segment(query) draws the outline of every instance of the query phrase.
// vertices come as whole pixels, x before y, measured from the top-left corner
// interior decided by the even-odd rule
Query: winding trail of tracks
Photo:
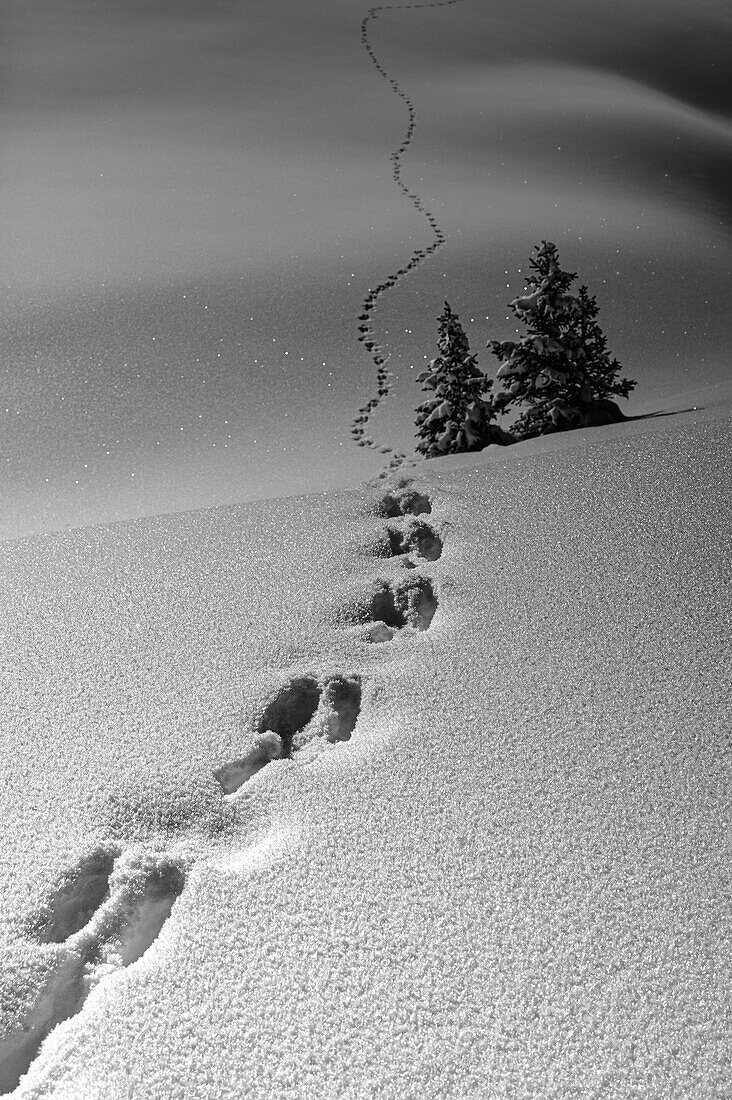
[[[427,208],[418,194],[410,190],[402,178],[401,157],[411,143],[416,129],[416,112],[413,102],[397,82],[382,65],[370,42],[369,25],[383,11],[451,6],[463,0],[436,0],[436,2],[377,6],[370,9],[361,24],[361,41],[373,65],[405,104],[408,112],[408,126],[401,143],[390,155],[393,178],[400,189],[427,220],[433,233],[432,243],[414,251],[409,261],[368,292],[363,302],[358,321],[359,341],[363,343],[376,368],[377,391],[359,411],[351,426],[351,436],[358,446],[368,447],[383,454],[393,454],[388,467],[396,468],[404,462],[407,456],[375,441],[366,434],[366,427],[374,411],[391,390],[393,374],[387,367],[390,356],[377,342],[372,332],[372,316],[380,297],[441,246],[446,238],[435,217]]]

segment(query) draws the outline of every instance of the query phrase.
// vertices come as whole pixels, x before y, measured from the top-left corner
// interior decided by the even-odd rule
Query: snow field
[[[506,462],[478,455],[458,470],[446,459],[423,465],[415,479],[352,492],[213,510],[6,544],[8,628],[2,651],[16,676],[5,687],[4,936],[13,965],[2,972],[6,1036],[18,1035],[40,1011],[43,968],[94,947],[107,969],[79,1010],[50,1032],[16,1094],[20,1097],[526,1097],[718,1097],[728,1088],[730,915],[725,884],[730,852],[729,420],[678,424],[672,418],[644,433],[623,426],[542,454],[520,449]],[[240,761],[268,733],[285,749],[228,793],[216,774]],[[429,583],[438,607],[427,623],[406,596],[412,577]]]

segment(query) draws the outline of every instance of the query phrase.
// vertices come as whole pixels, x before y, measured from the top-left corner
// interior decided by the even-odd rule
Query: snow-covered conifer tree
[[[623,414],[610,396],[627,397],[636,382],[618,378],[620,363],[607,352],[607,341],[595,319],[599,311],[595,299],[583,285],[575,296],[569,290],[577,275],[561,270],[556,245],[544,240],[530,260],[532,272],[528,277],[526,292],[509,304],[515,316],[527,328],[527,334],[514,341],[489,340],[488,347],[502,362],[496,374],[505,387],[493,398],[496,412],[503,412],[515,406],[527,406],[510,430],[519,439],[550,432],[623,420]]]
[[[446,301],[444,310],[439,320],[438,355],[417,378],[426,393],[430,395],[417,409],[416,425],[418,438],[417,451],[429,458],[446,454],[480,450],[490,443],[511,443],[514,439],[492,422],[495,415],[491,400],[484,397],[492,389],[492,383],[477,366],[476,358],[471,354],[467,338],[458,317]]]

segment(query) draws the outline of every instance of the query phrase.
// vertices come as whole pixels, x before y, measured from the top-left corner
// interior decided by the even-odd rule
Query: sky
[[[214,504],[325,490],[371,477],[382,467],[379,456],[353,446],[348,429],[357,408],[374,393],[373,363],[357,340],[357,316],[366,293],[433,239],[429,225],[393,182],[389,154],[404,139],[406,107],[375,70],[359,38],[367,6],[354,0],[176,0],[8,0],[2,12],[2,325],[1,538]],[[395,376],[393,394],[375,416],[371,434],[399,449],[412,450],[418,369],[435,353],[436,321],[446,297],[458,312],[483,368],[494,372],[486,340],[514,332],[505,303],[521,291],[531,247],[543,238],[556,241],[562,262],[596,293],[610,349],[638,384],[627,411],[659,411],[684,389],[729,378],[732,172],[732,12],[725,0],[619,0],[611,5],[588,0],[464,0],[446,6],[385,10],[369,25],[373,50],[415,104],[417,130],[403,161],[403,178],[438,219],[446,244],[380,300],[372,325]]]

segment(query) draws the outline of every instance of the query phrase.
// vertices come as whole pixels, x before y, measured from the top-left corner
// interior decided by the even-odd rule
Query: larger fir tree
[[[489,341],[488,346],[501,361],[497,376],[505,386],[494,398],[494,408],[501,413],[520,405],[525,408],[510,430],[520,439],[545,433],[623,420],[623,414],[610,397],[627,397],[636,382],[617,377],[621,366],[607,351],[607,341],[595,319],[599,311],[595,299],[583,285],[575,296],[569,289],[577,275],[561,270],[556,246],[544,240],[530,260],[532,272],[527,279],[526,293],[510,302],[510,309],[528,332],[516,341]]]
[[[493,385],[477,366],[476,358],[471,354],[467,338],[458,317],[447,303],[439,320],[438,355],[416,379],[430,396],[417,409],[416,421],[418,441],[416,450],[428,458],[453,453],[479,450],[491,443],[508,443],[514,441],[492,421],[496,415],[491,400],[486,398]]]

